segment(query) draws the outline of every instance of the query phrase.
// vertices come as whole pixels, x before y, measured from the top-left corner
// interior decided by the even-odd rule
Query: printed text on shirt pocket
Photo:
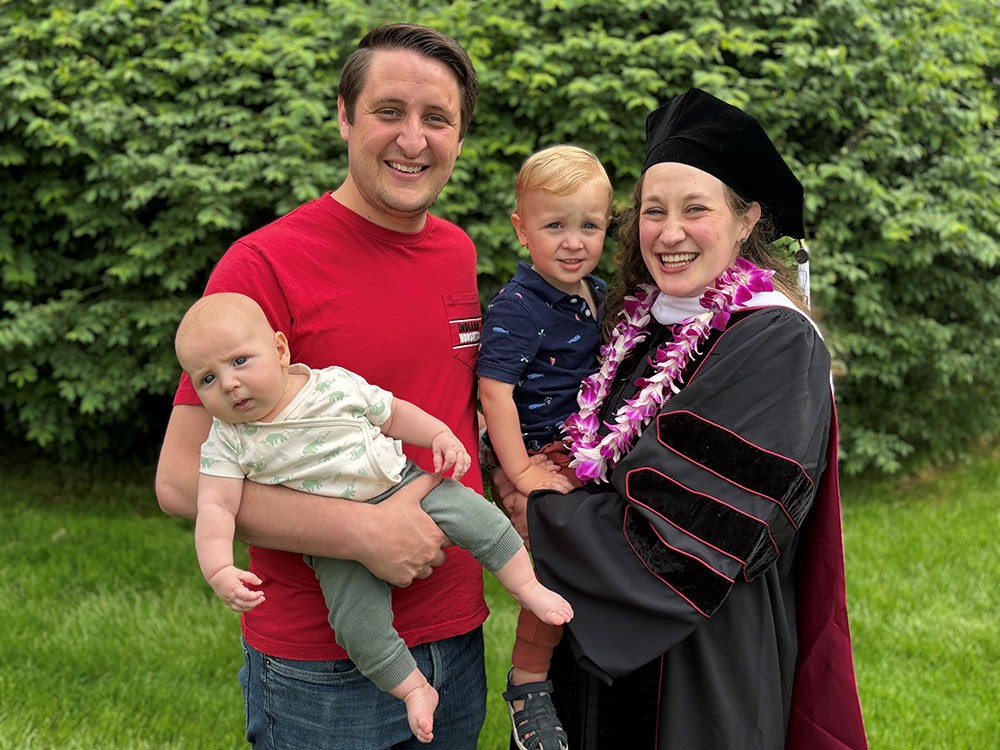
[[[482,320],[478,295],[473,293],[451,294],[442,296],[451,336],[453,356],[473,370],[476,366],[481,334]]]

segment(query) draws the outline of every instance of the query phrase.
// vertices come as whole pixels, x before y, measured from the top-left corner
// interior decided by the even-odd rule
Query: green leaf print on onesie
[[[327,435],[325,434],[313,440],[304,447],[302,451],[302,456],[312,455],[316,454],[324,445]]]

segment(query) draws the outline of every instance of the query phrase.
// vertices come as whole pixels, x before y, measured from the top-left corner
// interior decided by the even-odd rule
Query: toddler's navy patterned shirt
[[[526,264],[520,262],[517,272],[492,300],[485,311],[477,369],[477,375],[514,385],[513,398],[518,411],[525,445],[530,450],[537,450],[548,443],[562,438],[560,427],[565,418],[577,410],[576,396],[581,380],[597,370],[600,345],[600,322],[606,290],[606,282],[592,275],[585,277],[599,311],[596,320],[583,296],[567,294],[553,287]]]

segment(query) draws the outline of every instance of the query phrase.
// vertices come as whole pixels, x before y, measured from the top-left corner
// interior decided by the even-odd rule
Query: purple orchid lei
[[[577,398],[580,409],[565,420],[563,429],[574,457],[570,464],[582,482],[598,480],[605,482],[607,473],[629,450],[648,422],[672,396],[680,391],[681,373],[713,329],[724,330],[728,323],[732,306],[739,306],[751,299],[754,293],[774,290],[770,278],[774,272],[760,269],[744,258],[738,258],[735,265],[727,269],[701,297],[699,303],[707,311],[673,326],[674,340],[659,347],[650,357],[655,374],[635,381],[640,390],[633,399],[627,399],[615,415],[615,424],[605,423],[611,430],[602,438],[598,438],[600,423],[597,415],[607,396],[621,361],[647,336],[651,308],[660,291],[652,284],[641,284],[633,296],[626,296],[623,309],[609,341],[600,350],[602,364],[599,370],[582,382]]]

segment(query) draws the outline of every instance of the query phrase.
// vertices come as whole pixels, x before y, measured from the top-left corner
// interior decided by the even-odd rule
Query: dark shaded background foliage
[[[157,446],[178,374],[171,347],[174,326],[231,240],[339,184],[347,164],[335,121],[338,69],[365,30],[379,22],[405,20],[431,25],[455,36],[468,48],[481,77],[481,101],[453,178],[434,210],[464,227],[477,243],[484,299],[514,270],[519,248],[509,224],[514,173],[525,156],[545,144],[572,142],[597,152],[625,202],[641,166],[644,116],[656,104],[694,84],[749,110],[761,120],[806,187],[814,292],[841,375],[836,385],[847,468],[894,471],[915,448],[943,455],[995,426],[1000,415],[1000,249],[1000,147],[997,135],[1000,18],[990,0],[894,3],[889,0],[619,0],[495,0],[491,2],[235,2],[124,0],[61,3],[0,0],[0,405],[6,437],[72,455]],[[611,274],[611,243],[602,268]]]

